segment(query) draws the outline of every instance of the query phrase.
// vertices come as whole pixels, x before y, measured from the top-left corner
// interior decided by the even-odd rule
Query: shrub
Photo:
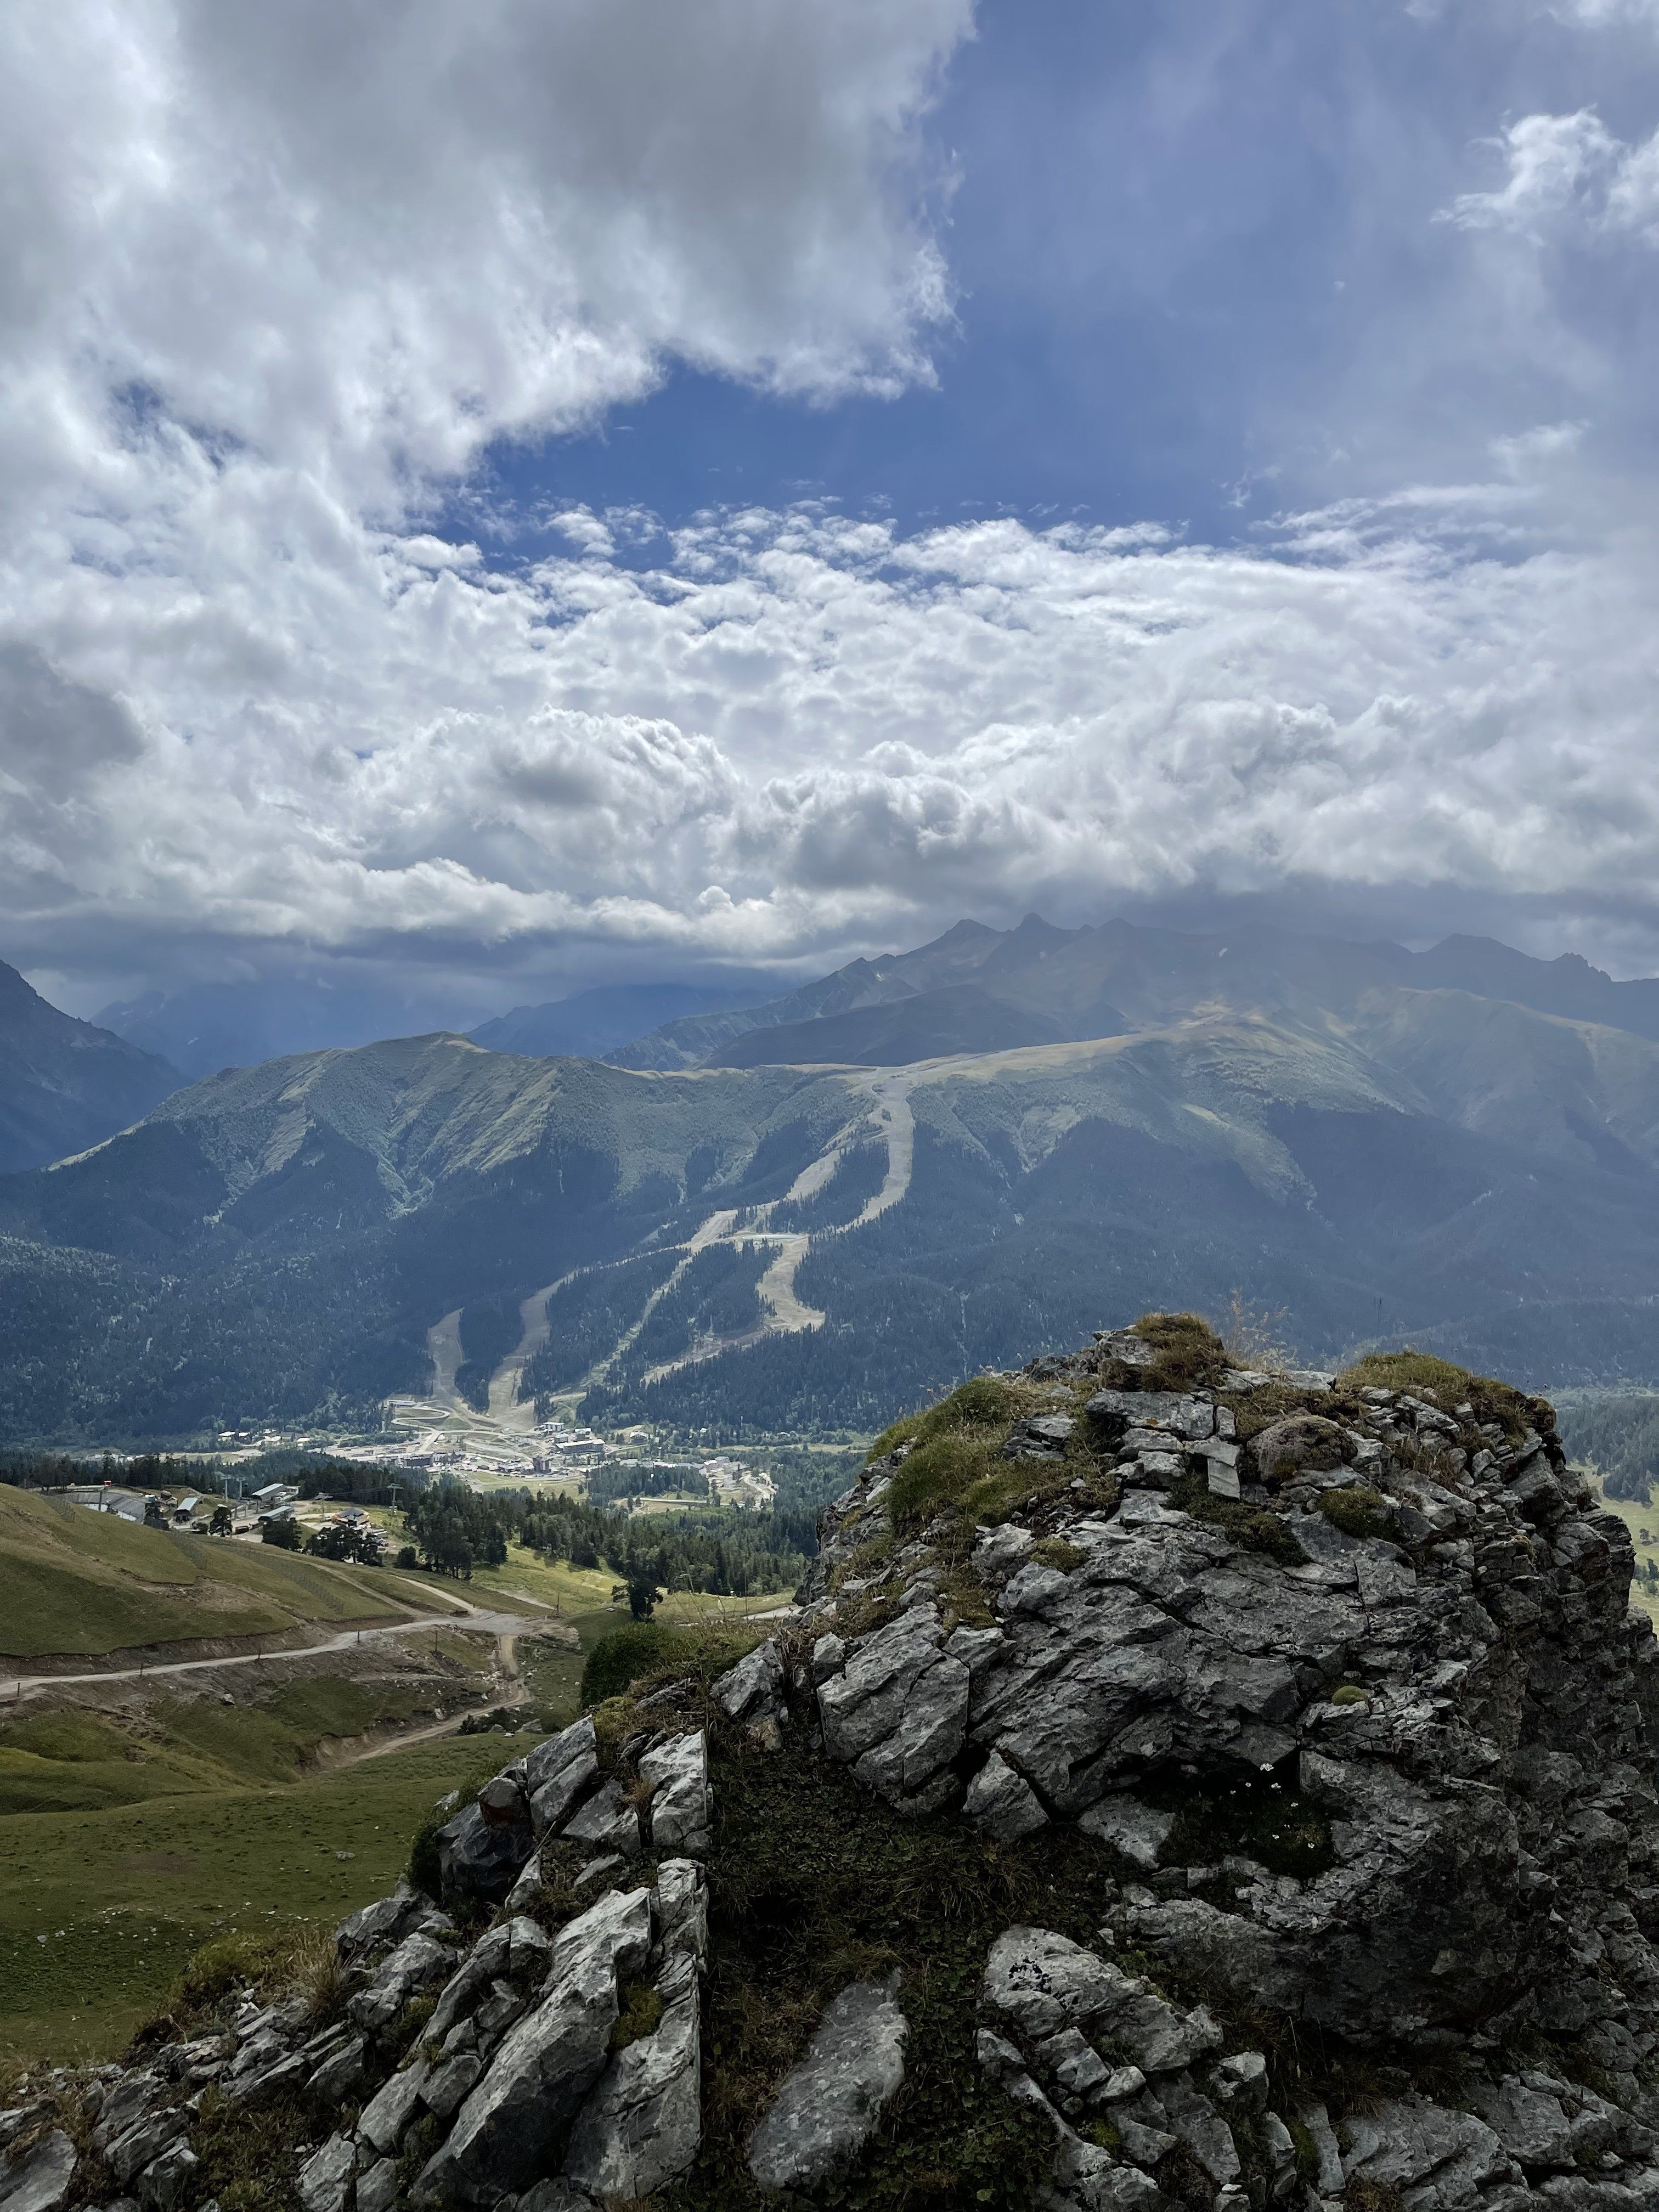
[[[1362,1686],[1351,1683],[1338,1685],[1330,1693],[1328,1702],[1336,1705],[1350,1705],[1367,1701],[1368,1692]]]
[[[607,1632],[592,1648],[584,1667],[580,1692],[584,1710],[626,1692],[631,1684],[643,1677],[690,1660],[696,1648],[690,1638],[665,1624],[649,1620],[631,1622]]]

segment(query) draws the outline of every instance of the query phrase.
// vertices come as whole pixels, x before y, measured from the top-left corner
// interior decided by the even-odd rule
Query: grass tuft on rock
[[[1325,1519],[1341,1532],[1357,1539],[1386,1536],[1393,1525],[1393,1511],[1389,1501],[1380,1493],[1366,1486],[1353,1484],[1325,1490],[1320,1497],[1319,1510]]]
[[[1170,1313],[1153,1312],[1144,1316],[1132,1325],[1133,1333],[1154,1346],[1158,1355],[1152,1368],[1134,1370],[1139,1378],[1127,1387],[1145,1389],[1184,1391],[1218,1387],[1231,1365],[1222,1340],[1202,1317],[1191,1312]]]
[[[1282,1516],[1272,1509],[1212,1495],[1203,1476],[1188,1474],[1177,1481],[1170,1495],[1170,1505],[1217,1528],[1242,1549],[1258,1552],[1287,1566],[1307,1565],[1307,1554]]]
[[[1336,1376],[1335,1389],[1350,1393],[1372,1388],[1418,1395],[1449,1414],[1466,1403],[1473,1407],[1476,1424],[1494,1422],[1502,1426],[1509,1441],[1518,1441],[1529,1426],[1548,1434],[1555,1426],[1554,1409],[1543,1399],[1528,1396],[1498,1379],[1482,1376],[1426,1353],[1409,1350],[1368,1355]]]

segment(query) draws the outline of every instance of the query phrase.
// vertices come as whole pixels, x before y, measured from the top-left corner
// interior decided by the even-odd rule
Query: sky
[[[696,10],[656,0],[63,0],[0,20],[0,955],[76,1012],[158,989],[313,981],[449,1023],[607,980],[806,973],[926,939],[955,919],[1267,923],[1420,943],[1464,928],[1632,974],[1659,971],[1655,363],[1659,264],[1659,0],[707,0]]]

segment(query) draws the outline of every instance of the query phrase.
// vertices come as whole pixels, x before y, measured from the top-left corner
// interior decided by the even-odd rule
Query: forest
[[[521,1490],[476,1492],[447,1480],[432,1486],[409,1501],[404,1523],[423,1565],[434,1571],[467,1580],[475,1564],[504,1564],[508,1539],[529,1547],[549,1562],[564,1560],[580,1569],[605,1568],[624,1583],[739,1596],[793,1586],[817,1551],[816,1513],[797,1507],[765,1514],[732,1509],[632,1519],[561,1497],[538,1498]]]

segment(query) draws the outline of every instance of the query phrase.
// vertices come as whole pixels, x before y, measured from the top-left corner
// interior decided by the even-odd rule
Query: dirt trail
[[[270,1663],[290,1657],[309,1657],[355,1647],[370,1639],[458,1626],[501,1638],[538,1634],[543,1624],[515,1615],[468,1607],[467,1616],[459,1621],[453,1613],[422,1617],[386,1626],[349,1630],[323,1641],[292,1650],[245,1653],[220,1657],[158,1662],[123,1668],[76,1674],[0,1677],[0,1703],[40,1690],[83,1683],[100,1683]]]

